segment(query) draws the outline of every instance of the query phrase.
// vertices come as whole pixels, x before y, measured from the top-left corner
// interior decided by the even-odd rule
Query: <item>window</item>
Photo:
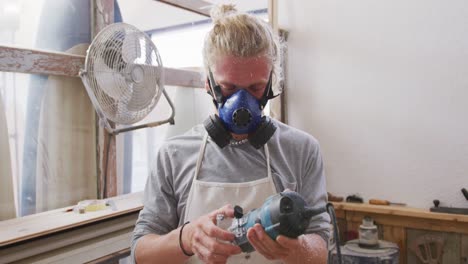
[[[2,191],[5,195],[0,196],[0,205],[8,210],[1,210],[0,219],[14,218],[66,206],[83,199],[94,198],[96,193],[96,164],[92,157],[95,156],[94,117],[93,109],[79,79],[75,78],[0,72],[1,107],[0,112],[0,132],[2,147],[1,175]],[[1,22],[0,35],[0,43],[12,46],[21,46],[83,54],[86,50],[86,43],[90,43],[89,1],[72,0],[62,1],[42,0],[44,1],[0,1]]]
[[[65,51],[77,44],[82,43],[90,43],[90,1],[70,0],[57,1],[51,0],[0,0],[0,45],[18,46],[21,47],[42,49],[56,51]]]

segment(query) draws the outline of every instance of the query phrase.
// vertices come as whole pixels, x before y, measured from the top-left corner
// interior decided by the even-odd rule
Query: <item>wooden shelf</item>
[[[72,211],[73,206],[63,208],[36,214],[14,219],[6,220],[0,222],[0,247],[29,239],[34,238],[77,227],[118,216],[141,210],[142,206],[142,192],[129,194],[115,197],[108,199],[114,201],[117,210],[108,209],[94,212],[87,212],[83,214],[79,214]]]
[[[413,208],[401,206],[390,206],[365,204],[342,202],[333,202],[336,211],[343,210],[350,212],[356,212],[369,213],[389,215],[409,217],[437,220],[459,222],[468,223],[468,215],[441,213],[431,212],[427,209]]]
[[[363,217],[368,216],[372,217],[376,223],[385,226],[389,226],[403,228],[421,229],[422,230],[446,232],[451,232],[463,234],[468,234],[468,215],[451,214],[431,212],[427,209],[414,208],[398,206],[389,206],[364,204],[341,202],[334,202],[333,204],[335,208],[337,218],[342,219],[348,223],[352,223],[357,229],[361,223]]]

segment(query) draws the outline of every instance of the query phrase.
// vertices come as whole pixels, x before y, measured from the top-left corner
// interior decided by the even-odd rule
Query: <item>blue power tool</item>
[[[283,192],[269,197],[261,207],[253,210],[244,215],[243,210],[240,206],[234,206],[234,214],[235,218],[228,230],[235,234],[235,239],[234,244],[238,245],[244,252],[251,252],[255,250],[249,242],[247,238],[247,231],[257,223],[261,224],[268,235],[275,241],[278,235],[283,235],[292,238],[296,238],[304,233],[309,224],[311,217],[322,213],[326,211],[325,207],[315,209],[308,206],[304,199],[296,192]]]

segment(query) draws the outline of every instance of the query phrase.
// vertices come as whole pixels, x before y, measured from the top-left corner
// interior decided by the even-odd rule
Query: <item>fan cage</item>
[[[118,124],[128,125],[138,122],[147,116],[155,107],[161,95],[163,88],[163,66],[157,48],[148,36],[133,26],[123,23],[115,23],[104,28],[96,37],[88,49],[85,65],[85,72],[87,73],[88,83],[97,102],[106,118]]]

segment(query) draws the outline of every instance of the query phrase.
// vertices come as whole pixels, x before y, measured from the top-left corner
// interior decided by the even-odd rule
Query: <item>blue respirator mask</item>
[[[256,98],[245,89],[241,88],[233,94],[227,97],[222,96],[221,88],[214,80],[212,73],[210,71],[208,81],[210,87],[209,94],[213,97],[213,101],[219,112],[219,117],[215,115],[210,116],[204,123],[206,129],[211,138],[222,148],[228,144],[232,138],[231,133],[238,134],[249,134],[248,140],[255,148],[259,148],[267,142],[275,132],[276,127],[269,117],[262,116],[262,112],[268,100],[274,98],[271,86],[271,74],[264,93],[261,99]]]
[[[228,130],[236,134],[246,134],[254,132],[256,130],[262,119],[262,109],[258,100],[243,88],[226,98],[225,102],[218,107],[219,116]]]

